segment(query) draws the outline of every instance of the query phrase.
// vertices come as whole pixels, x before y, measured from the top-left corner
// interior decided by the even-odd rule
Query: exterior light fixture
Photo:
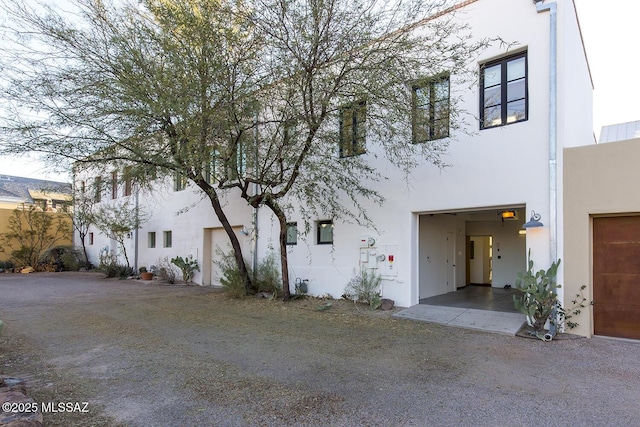
[[[500,211],[499,214],[501,215],[502,219],[514,219],[516,215],[515,211],[511,210],[506,210],[504,211]]]
[[[529,228],[543,227],[543,223],[540,222],[541,217],[542,216],[534,211],[532,211],[530,220],[524,224],[523,224],[522,228],[526,229]]]

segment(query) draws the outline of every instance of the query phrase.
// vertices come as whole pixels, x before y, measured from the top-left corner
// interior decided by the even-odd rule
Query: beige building
[[[0,234],[7,232],[8,228],[9,220],[13,213],[14,209],[23,205],[35,205],[37,209],[54,214],[61,212],[61,208],[70,202],[72,198],[71,188],[70,184],[55,181],[51,181],[4,175],[0,175]],[[0,261],[5,261],[10,259],[10,252],[9,248],[0,247]],[[71,234],[57,243],[61,245],[72,245],[72,236]],[[68,218],[69,223],[72,221]]]
[[[640,339],[640,186],[640,169],[637,164],[640,157],[640,138],[564,149],[564,259],[564,306],[570,308],[573,297],[580,292],[581,285],[587,285],[584,294],[588,301],[593,301],[593,306],[586,308],[576,320],[581,324],[573,331],[585,336],[599,335],[623,338]]]

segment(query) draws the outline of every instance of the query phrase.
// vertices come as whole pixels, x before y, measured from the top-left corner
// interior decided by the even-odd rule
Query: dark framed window
[[[163,247],[167,248],[171,248],[172,246],[172,231],[164,231],[163,234]]]
[[[334,226],[332,220],[322,220],[317,222],[317,244],[333,244],[333,232]]]
[[[480,80],[481,89],[480,98],[480,128],[484,129],[506,125],[528,120],[528,72],[527,51],[481,65]]]
[[[87,244],[92,245],[94,244],[94,233],[92,232],[91,231],[88,235],[89,239],[89,243]]]
[[[340,108],[339,115],[340,137],[339,148],[339,153],[340,157],[349,157],[366,153],[365,141],[366,143],[366,101],[359,101]]]
[[[93,186],[94,184],[94,198],[96,203],[98,203],[101,201],[102,191],[102,177],[98,176],[94,178]]]
[[[155,248],[156,246],[156,233],[154,232],[149,232],[148,235],[148,248]]]
[[[181,191],[185,189],[186,187],[186,179],[184,175],[178,172],[176,172],[174,176],[174,191]]]
[[[112,199],[116,199],[118,196],[118,175],[117,171],[113,171],[111,174],[111,195]]]
[[[412,90],[412,142],[417,143],[449,137],[450,119],[450,79],[449,74],[443,74],[438,76],[420,81],[413,85]]]
[[[287,222],[287,227],[286,244],[289,245],[296,245],[297,243],[297,236],[298,232],[297,227],[297,222],[289,222],[288,224]]]
[[[124,170],[124,196],[130,196],[132,193],[132,169],[130,166],[126,166]]]

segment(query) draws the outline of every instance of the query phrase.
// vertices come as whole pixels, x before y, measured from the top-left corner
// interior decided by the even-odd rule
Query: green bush
[[[259,262],[255,276],[248,294],[255,294],[261,292],[273,294],[274,298],[282,296],[282,284],[276,256],[273,252]],[[232,253],[222,254],[220,261],[216,263],[222,274],[220,281],[228,294],[235,298],[240,298],[246,296],[247,292],[239,272],[235,258]],[[248,272],[250,277],[254,278],[251,267],[247,265]]]
[[[282,296],[282,281],[280,271],[275,253],[272,251],[269,255],[261,260],[257,267],[256,281],[253,285],[256,293],[259,292],[265,292],[273,294],[275,298]]]
[[[353,278],[349,282],[345,288],[345,292],[344,297],[351,300],[368,304],[374,310],[380,307],[381,303],[381,298],[380,287],[382,278],[374,272],[366,269],[363,269],[359,274],[355,273]]]
[[[12,261],[8,260],[6,261],[0,261],[0,271],[10,270],[14,268],[15,266],[15,265]]]
[[[80,267],[85,265],[83,252],[79,249],[72,246],[63,246],[54,247],[46,251],[40,259],[39,264],[44,265],[54,265],[57,270],[72,271],[77,271]]]
[[[101,251],[99,257],[100,263],[97,269],[105,274],[107,278],[111,278],[116,277],[125,278],[134,275],[134,271],[131,267],[119,264],[116,256],[113,252],[108,250],[106,251]]]
[[[228,253],[226,254],[222,254],[219,261],[216,261],[216,266],[221,270],[221,276],[220,280],[221,284],[225,289],[226,293],[233,298],[241,298],[247,295],[247,292],[239,272],[234,256]]]

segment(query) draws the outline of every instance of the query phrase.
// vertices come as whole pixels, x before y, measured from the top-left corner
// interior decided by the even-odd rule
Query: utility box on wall
[[[397,266],[399,245],[395,244],[388,244],[386,245],[381,245],[378,250],[379,255],[378,272],[383,278],[388,277],[398,277]]]

